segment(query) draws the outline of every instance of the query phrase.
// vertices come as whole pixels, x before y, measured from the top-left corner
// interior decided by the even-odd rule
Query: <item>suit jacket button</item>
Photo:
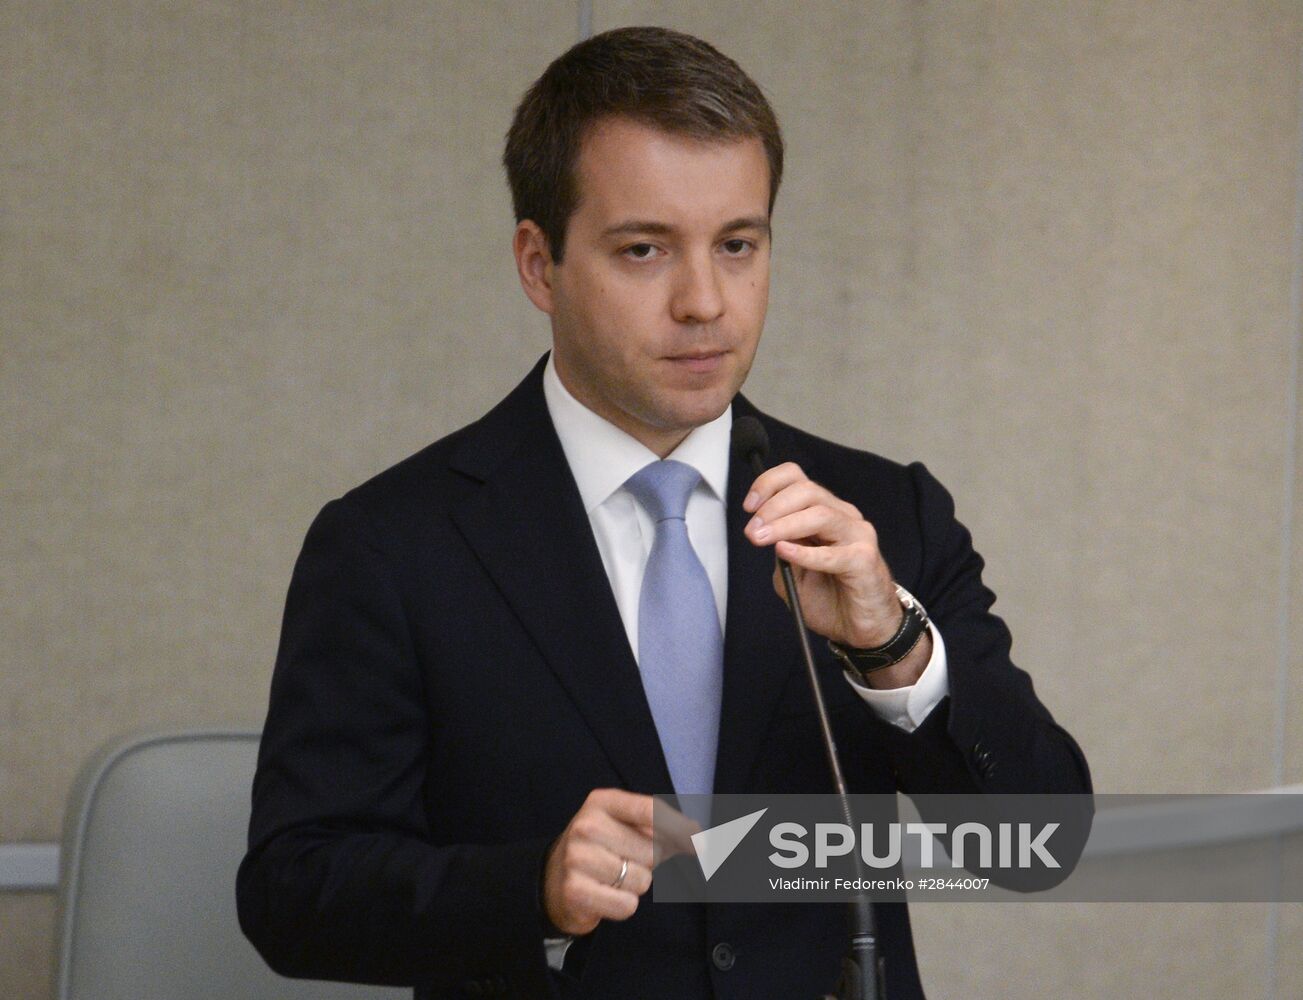
[[[735,965],[736,955],[732,946],[724,941],[714,947],[711,954],[712,963],[721,971],[728,971]]]
[[[996,756],[979,741],[973,744],[972,751],[974,762],[983,776],[990,777],[996,772]]]

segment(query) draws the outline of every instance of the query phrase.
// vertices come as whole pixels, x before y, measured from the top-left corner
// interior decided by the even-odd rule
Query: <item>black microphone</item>
[[[851,904],[852,926],[850,953],[843,961],[843,975],[838,987],[838,1000],[885,1000],[884,970],[877,954],[876,915],[868,898],[863,893]],[[790,563],[775,555],[784,584],[789,606],[794,617],[831,773],[846,822],[851,829],[857,829],[810,644],[808,632]],[[765,472],[769,451],[769,438],[764,426],[754,416],[744,416],[732,421],[731,445],[734,458],[749,464],[755,477]],[[854,852],[857,876],[862,880],[863,874],[859,852]]]
[[[769,449],[768,435],[764,427],[756,417],[744,416],[733,421],[731,435],[731,444],[733,455],[750,464],[757,477],[764,471]]]
[[[813,659],[807,628],[790,563],[775,555],[783,579],[789,607],[794,616],[824,739],[829,764],[837,791],[842,796],[847,794],[841,766]],[[731,442],[734,456],[750,464],[753,474],[758,477],[765,471],[769,448],[768,434],[759,420],[749,415],[733,420]]]

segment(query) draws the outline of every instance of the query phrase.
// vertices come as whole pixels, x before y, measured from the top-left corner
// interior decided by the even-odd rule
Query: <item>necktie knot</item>
[[[701,478],[700,473],[690,465],[674,460],[662,460],[649,463],[626,481],[625,486],[657,523],[669,519],[684,519],[689,498]]]

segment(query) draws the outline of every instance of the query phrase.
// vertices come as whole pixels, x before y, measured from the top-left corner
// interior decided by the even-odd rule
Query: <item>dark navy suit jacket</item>
[[[415,986],[418,998],[477,996],[812,998],[832,989],[846,945],[846,909],[832,904],[670,905],[645,899],[629,921],[607,921],[573,948],[563,974],[547,970],[539,886],[544,853],[593,789],[607,786],[660,794],[672,787],[635,662],[581,501],[546,409],[539,366],[492,412],[325,506],[308,533],[290,587],[254,789],[249,849],[238,876],[239,915],[245,931],[273,968],[287,975]],[[739,396],[734,415],[755,414],[769,431],[772,462],[792,460],[871,520],[893,575],[925,605],[946,641],[951,694],[910,734],[877,718],[847,685],[831,656],[816,643],[835,732],[852,792],[1088,791],[1088,770],[1079,748],[1036,698],[1028,676],[1009,662],[1009,631],[988,609],[994,599],[948,494],[919,463],[906,467],[816,438],[760,414]],[[772,588],[773,555],[743,538],[746,470],[733,468],[728,488],[729,575],[722,716],[715,792],[830,792],[831,782],[790,616]],[[877,919],[891,998],[921,997],[905,906],[880,905]],[[733,962],[715,962],[726,943]]]

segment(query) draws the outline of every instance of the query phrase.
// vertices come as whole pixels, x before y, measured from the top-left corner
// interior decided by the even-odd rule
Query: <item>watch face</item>
[[[898,584],[897,583],[896,588],[898,597],[904,607],[908,610],[912,610],[922,621],[925,627],[929,621],[928,615],[922,605],[913,595]]]

